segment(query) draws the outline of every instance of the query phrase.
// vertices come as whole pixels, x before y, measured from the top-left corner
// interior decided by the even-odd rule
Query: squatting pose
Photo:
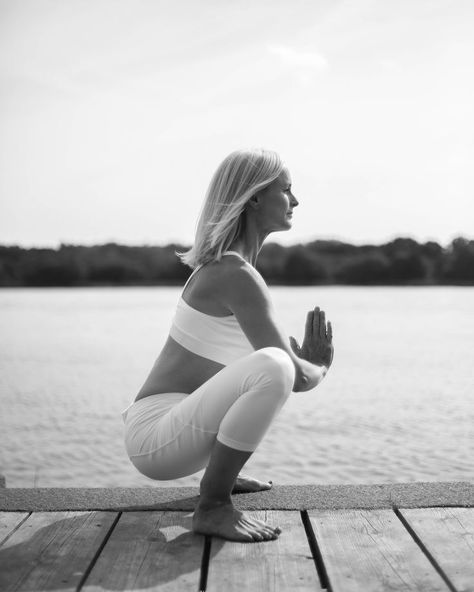
[[[188,252],[178,254],[182,261],[194,270],[184,287],[175,312],[168,338],[151,371],[135,400],[124,412],[126,450],[132,463],[142,473],[154,480],[171,480],[192,474],[206,468],[200,484],[200,497],[193,518],[194,532],[240,541],[274,540],[281,532],[279,528],[249,517],[233,507],[230,493],[269,489],[272,485],[239,474],[291,392],[308,391],[320,383],[331,365],[333,354],[331,323],[326,323],[324,312],[317,307],[307,313],[304,340],[300,348],[294,337],[286,338],[276,320],[267,285],[255,267],[258,254],[267,236],[272,232],[291,229],[293,210],[299,204],[292,192],[289,171],[275,152],[264,150],[244,150],[231,153],[220,165],[212,178],[198,221],[194,245]]]

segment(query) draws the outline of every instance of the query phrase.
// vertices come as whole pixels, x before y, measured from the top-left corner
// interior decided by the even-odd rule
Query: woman
[[[140,472],[153,479],[162,480],[173,479],[192,474],[206,467],[200,486],[200,498],[193,517],[193,531],[237,541],[263,541],[277,538],[281,529],[249,517],[233,508],[231,492],[267,489],[272,485],[238,475],[241,469],[257,446],[291,392],[307,391],[318,385],[331,365],[333,354],[331,324],[326,325],[324,312],[317,308],[307,313],[304,342],[301,346],[290,336],[290,345],[276,322],[268,288],[255,267],[258,254],[268,233],[291,229],[293,209],[299,204],[292,192],[289,172],[276,153],[264,150],[235,151],[221,163],[211,181],[198,223],[194,245],[188,252],[180,254],[181,260],[194,269],[183,289],[167,341],[135,401],[124,413],[126,449],[131,461]]]

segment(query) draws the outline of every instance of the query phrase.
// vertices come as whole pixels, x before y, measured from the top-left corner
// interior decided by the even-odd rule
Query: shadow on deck
[[[420,590],[432,592],[444,590],[474,591],[474,486],[468,482],[335,486],[278,486],[267,492],[234,496],[236,506],[269,523],[279,524],[283,531],[277,541],[251,544],[232,543],[213,537],[204,537],[190,532],[191,513],[197,500],[197,488],[83,489],[0,489],[0,590],[89,590],[236,590],[289,591],[326,590],[335,592],[401,590]]]

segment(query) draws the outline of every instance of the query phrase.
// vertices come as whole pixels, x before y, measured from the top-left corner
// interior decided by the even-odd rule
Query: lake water
[[[419,481],[472,480],[474,452],[474,289],[470,287],[330,287],[271,287],[271,293],[283,328],[301,342],[306,311],[319,304],[333,323],[335,352],[334,364],[324,381],[313,392],[293,394],[244,471],[280,484],[375,483]],[[122,440],[121,410],[132,401],[165,340],[180,288],[145,288],[55,289],[8,289],[0,291],[0,429],[1,447],[0,470],[10,487],[197,485],[202,473],[172,482],[153,482],[137,472],[126,457]]]

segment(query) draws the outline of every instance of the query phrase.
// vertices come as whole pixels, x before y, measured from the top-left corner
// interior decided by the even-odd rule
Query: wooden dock
[[[190,533],[191,513],[197,499],[196,488],[96,489],[0,489],[0,591],[9,591],[129,590],[210,591],[288,591],[327,590],[335,592],[370,591],[474,591],[474,485],[467,483],[414,483],[365,486],[279,486],[268,492],[234,496],[236,505],[258,518],[281,526],[283,532],[277,541],[261,543],[234,543]]]

